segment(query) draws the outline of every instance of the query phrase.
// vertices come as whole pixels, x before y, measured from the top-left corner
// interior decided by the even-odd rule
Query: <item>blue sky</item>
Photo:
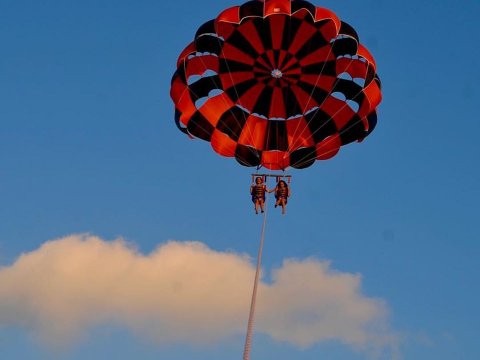
[[[226,8],[240,3],[228,0],[168,2],[154,1],[26,1],[0,0],[0,280],[12,280],[8,288],[0,289],[0,351],[7,359],[103,359],[110,355],[120,359],[217,359],[240,358],[243,346],[242,332],[201,345],[180,336],[168,342],[118,314],[100,322],[80,328],[80,334],[65,342],[48,338],[49,315],[19,306],[12,309],[12,292],[30,293],[32,305],[42,296],[23,284],[44,271],[42,259],[61,260],[50,254],[87,243],[85,254],[97,245],[106,265],[114,268],[117,260],[108,244],[121,237],[137,252],[120,242],[121,253],[137,265],[172,239],[185,245],[188,240],[204,243],[193,258],[234,256],[248,275],[256,254],[262,218],[254,216],[248,192],[251,170],[215,154],[205,142],[188,139],[175,128],[169,86],[179,52],[190,42],[197,28]],[[272,271],[286,268],[285,259],[296,259],[301,265],[330,263],[329,279],[335,282],[335,273],[358,278],[356,297],[387,313],[380,316],[387,333],[395,339],[395,351],[385,352],[381,358],[430,359],[478,359],[480,355],[475,336],[480,330],[478,281],[480,252],[478,214],[480,172],[477,165],[480,154],[478,112],[480,75],[477,64],[480,50],[473,33],[480,7],[478,1],[406,1],[399,3],[369,0],[360,2],[328,1],[314,3],[332,9],[340,18],[354,26],[363,44],[373,53],[383,85],[378,127],[365,142],[344,147],[336,157],[301,171],[293,171],[292,195],[285,218],[269,205],[264,262],[264,285],[283,292]],[[283,340],[272,336],[275,320],[260,317],[253,344],[252,359],[369,359],[372,353],[346,343],[344,335],[327,340],[319,338],[307,346],[296,345],[287,332]],[[16,283],[7,276],[18,269],[27,272]],[[18,258],[29,253],[33,262],[26,269]],[[76,283],[66,274],[56,274],[74,290]],[[102,317],[102,310],[86,308],[90,315]],[[159,315],[172,313],[167,301],[162,310]],[[95,299],[108,303],[109,291]],[[64,321],[54,308],[51,320]],[[212,270],[224,271],[217,263],[209,263]],[[211,286],[216,295],[227,288]],[[237,327],[245,328],[247,312]],[[244,265],[241,254],[252,256]],[[64,256],[75,261],[75,252]]]

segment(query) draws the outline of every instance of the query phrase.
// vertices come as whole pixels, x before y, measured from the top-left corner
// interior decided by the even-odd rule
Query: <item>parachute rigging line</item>
[[[243,360],[249,360],[252,340],[256,300],[258,285],[260,274],[261,268],[261,264],[263,249],[265,235],[265,231],[267,218],[267,210],[268,206],[265,206],[265,209],[262,227],[259,248],[257,258],[257,263],[255,276],[254,285],[252,293],[250,309],[247,330],[245,341],[244,351],[243,356]]]

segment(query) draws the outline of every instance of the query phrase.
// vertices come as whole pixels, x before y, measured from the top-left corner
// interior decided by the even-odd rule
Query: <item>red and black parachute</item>
[[[339,151],[340,146],[363,139],[371,133],[377,122],[376,108],[381,100],[380,80],[376,73],[375,61],[366,48],[360,44],[357,33],[351,26],[341,20],[331,11],[302,0],[255,0],[227,9],[216,18],[203,24],[198,30],[192,43],[188,45],[178,58],[177,69],[172,78],[171,96],[175,104],[177,127],[187,134],[210,142],[213,149],[220,155],[236,158],[239,163],[246,166],[262,166],[275,170],[284,169],[288,167],[305,168],[320,160],[331,158]]]

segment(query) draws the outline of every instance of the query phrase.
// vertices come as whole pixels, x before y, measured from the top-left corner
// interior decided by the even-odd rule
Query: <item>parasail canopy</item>
[[[376,109],[381,100],[380,82],[373,57],[360,43],[356,31],[328,9],[317,7],[304,0],[256,0],[226,9],[215,18],[200,26],[193,40],[179,56],[171,87],[171,96],[175,105],[176,122],[179,129],[190,136],[209,141],[214,151],[223,156],[234,157],[241,165],[263,167],[275,170],[290,168],[306,168],[318,160],[326,160],[336,155],[341,146],[356,141],[360,142],[371,133],[377,122]]]

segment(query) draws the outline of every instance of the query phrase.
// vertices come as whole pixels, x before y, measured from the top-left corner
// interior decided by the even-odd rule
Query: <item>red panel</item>
[[[225,134],[217,130],[215,130],[212,135],[210,142],[212,147],[214,151],[223,156],[230,157],[234,157],[237,143]]]
[[[237,61],[250,65],[253,65],[255,61],[247,54],[238,49],[230,44],[226,42],[225,44],[224,42],[223,50],[221,56],[222,57],[226,59]]]
[[[370,126],[367,118],[366,117],[362,117],[361,120],[363,125],[366,132],[368,131]],[[360,142],[364,140],[364,137],[359,139],[358,138],[357,142]]]
[[[287,79],[289,75],[301,75],[301,73],[302,69],[300,67],[296,67],[284,72],[283,73],[284,77],[287,77]]]
[[[266,62],[263,58],[260,57],[256,59],[256,63],[260,64],[266,67],[266,68],[270,68],[272,66]],[[266,71],[266,70],[262,68],[258,68],[262,71]]]
[[[287,125],[287,134],[289,146],[289,152],[296,150],[302,147],[311,147],[315,145],[313,140],[312,135],[307,123],[306,119],[303,117],[287,120],[286,127]]]
[[[310,109],[315,106],[319,106],[321,104],[317,104],[315,100],[311,97],[311,94],[304,91],[304,90],[297,86],[291,86],[291,91],[295,94],[297,102],[299,103],[300,107],[302,113],[304,113]]]
[[[241,82],[251,79],[255,78],[253,73],[251,72],[227,72],[229,73],[224,73],[219,75],[222,85],[222,89],[226,90],[235,85]]]
[[[269,116],[271,118],[273,117],[286,118],[286,113],[283,95],[281,88],[275,87],[273,89],[272,99],[271,97]]]
[[[326,19],[331,19],[335,25],[336,30],[335,33],[337,34],[340,29],[341,25],[341,21],[340,20],[335,13],[328,9],[319,7],[316,7],[315,21],[317,22]]]
[[[234,23],[219,21],[217,17],[217,19],[215,23],[215,27],[217,35],[218,35],[224,38],[224,39],[228,39],[238,26],[236,23]]]
[[[272,48],[275,49],[281,49],[283,33],[284,28],[286,19],[286,16],[272,16],[269,18],[270,24],[270,30],[272,38]]]
[[[331,96],[329,96],[322,105],[321,108],[324,111],[331,117],[335,124],[338,130],[339,129],[343,128],[346,124],[355,114],[353,110],[348,106],[346,102],[337,99]]]
[[[180,121],[185,125],[187,125],[189,121],[191,116],[195,113],[196,109],[194,104],[191,99],[188,89],[178,76],[172,84],[171,91],[170,93],[176,107],[181,113]]]
[[[179,103],[185,91],[187,91],[187,87],[186,86],[180,78],[179,76],[175,76],[173,80],[170,91],[170,95],[172,99],[175,104]]]
[[[264,11],[265,17],[276,14],[283,14],[290,15],[291,11],[291,5],[289,0],[265,0],[264,9]]]
[[[335,60],[335,57],[332,51],[331,46],[324,46],[320,48],[319,48],[306,56],[298,62],[303,66],[305,66],[317,63]]]
[[[357,54],[365,58],[371,64],[372,64],[376,73],[376,65],[375,61],[373,57],[366,47],[361,44],[359,44],[358,47]]]
[[[308,23],[304,22],[302,22],[300,27],[296,34],[296,35],[289,47],[289,52],[295,55],[298,51],[312,35],[316,32],[316,28],[312,25]]]
[[[255,26],[252,21],[245,21],[238,27],[238,31],[244,36],[259,54],[263,53],[265,50],[261,39]]]
[[[321,142],[316,145],[316,152],[318,160],[326,160],[331,158],[337,154],[340,148],[341,144],[340,135],[336,134],[326,138]]]
[[[219,64],[218,57],[211,55],[205,56],[197,56],[192,58],[186,62],[186,69],[185,73],[187,78],[193,75],[201,75],[207,70],[212,70],[218,73],[219,69]]]
[[[262,153],[261,164],[267,168],[273,170],[283,170],[289,166],[290,162],[289,154],[285,152],[281,151],[263,151]]]
[[[368,98],[364,98],[364,99],[358,111],[357,112],[358,115],[363,118],[367,116],[371,111],[373,109],[370,105]],[[368,126],[367,125],[366,130],[368,130]],[[365,121],[367,120],[365,119],[364,119]],[[368,125],[368,120],[367,123]]]
[[[255,85],[243,94],[237,102],[237,103],[250,111],[253,109],[257,101],[259,96],[265,87],[266,85],[262,83],[258,83]]]
[[[219,14],[219,15],[216,19],[217,22],[236,23],[237,25],[240,21],[240,11],[239,13],[240,6],[235,6],[228,8]]]
[[[284,70],[285,69],[289,67],[298,63],[298,59],[294,58],[296,57],[291,57],[286,64],[283,65]]]
[[[288,53],[284,50],[280,50],[279,52],[278,63],[281,64],[284,62],[286,57]],[[286,68],[284,65],[283,68]]]
[[[191,54],[196,52],[195,42],[192,42],[184,49],[178,58],[177,63],[177,68],[181,66],[185,58],[185,61],[189,54]]]
[[[382,99],[382,95],[379,87],[376,81],[374,80],[364,89],[364,93],[365,93],[370,103],[370,105],[372,109],[377,107],[380,103]]]
[[[335,16],[335,18],[328,18],[329,21],[323,24],[319,29],[320,32],[327,41],[329,41],[335,38],[338,34],[340,28],[340,24],[339,20],[333,12],[329,12]]]
[[[242,130],[242,132],[238,141],[239,144],[247,145],[255,148],[258,150],[263,150],[264,146],[265,137],[267,124],[267,120],[258,117],[254,115],[250,115],[247,120]]]
[[[365,79],[367,74],[368,64],[357,59],[340,58],[336,62],[336,71],[337,75],[341,74],[341,73],[345,72],[349,73],[352,77],[357,78],[361,78]]]
[[[233,106],[235,105],[231,100],[224,92],[218,95],[207,100],[203,106],[198,110],[215,128],[222,114]]]
[[[334,84],[337,80],[337,78],[335,77],[324,75],[302,75],[300,79],[302,81],[309,84],[322,89],[328,92],[329,93],[331,92]]]
[[[302,20],[308,17],[310,17],[310,19],[313,19],[315,15],[316,14],[311,14],[307,9],[303,8],[301,8],[291,15],[294,18],[302,19]]]
[[[275,65],[275,57],[273,51],[274,50],[267,50],[266,53],[265,53],[271,65],[268,66],[271,67],[274,63]]]

